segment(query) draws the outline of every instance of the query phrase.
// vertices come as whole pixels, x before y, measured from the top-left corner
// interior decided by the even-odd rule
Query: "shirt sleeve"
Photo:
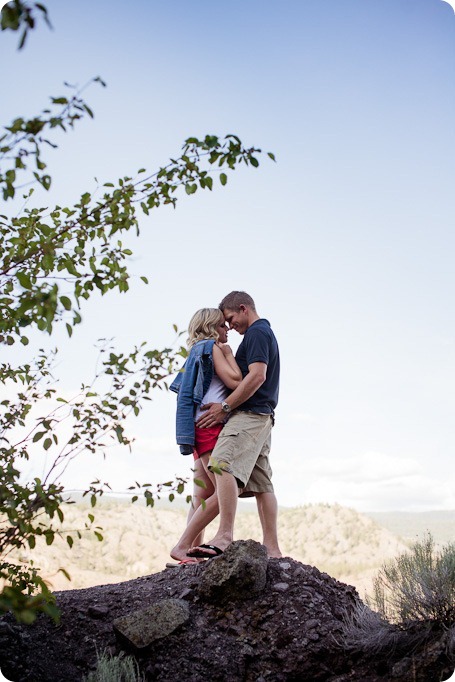
[[[246,358],[248,366],[253,363],[258,362],[269,364],[269,355],[270,347],[268,335],[261,329],[252,329],[246,340]]]

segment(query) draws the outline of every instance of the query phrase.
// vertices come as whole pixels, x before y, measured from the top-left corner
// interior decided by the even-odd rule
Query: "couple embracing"
[[[188,344],[190,352],[184,367],[170,387],[177,393],[177,441],[183,454],[193,454],[195,461],[195,479],[204,483],[196,485],[185,531],[170,555],[182,564],[220,555],[232,543],[238,496],[255,496],[263,534],[263,542],[270,557],[281,557],[277,535],[277,502],[271,480],[272,472],[269,461],[271,431],[274,421],[274,411],[278,401],[280,364],[278,345],[269,322],[258,315],[253,299],[246,292],[233,291],[224,298],[217,309],[202,309],[195,314],[190,322]],[[237,331],[243,338],[235,357],[227,343],[228,327]],[[204,528],[220,513],[218,530],[208,544],[202,544]]]

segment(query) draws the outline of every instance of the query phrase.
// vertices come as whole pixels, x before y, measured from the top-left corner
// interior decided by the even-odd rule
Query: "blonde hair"
[[[188,328],[188,334],[187,345],[189,349],[198,341],[206,339],[213,339],[218,342],[219,335],[216,329],[224,319],[223,313],[218,308],[203,308],[196,312],[191,319]]]

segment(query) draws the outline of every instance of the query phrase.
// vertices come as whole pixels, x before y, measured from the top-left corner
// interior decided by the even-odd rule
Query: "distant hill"
[[[97,524],[103,528],[104,542],[98,542],[92,534],[86,534],[70,549],[65,541],[56,541],[50,548],[43,543],[32,552],[23,551],[16,555],[17,559],[33,558],[35,565],[39,565],[54,589],[73,589],[117,582],[161,571],[170,559],[169,550],[178,538],[185,526],[187,509],[176,506],[160,505],[156,508],[150,508],[124,500],[104,500],[93,510],[83,502],[65,506],[64,528],[69,529],[83,529],[88,514],[94,512]],[[338,505],[316,504],[295,508],[279,510],[279,538],[283,554],[316,567],[339,580],[356,586],[362,598],[371,585],[371,580],[384,561],[407,549],[406,542],[368,516]],[[260,524],[254,504],[240,503],[235,528],[235,539],[253,539],[261,541]],[[58,570],[61,566],[68,570],[72,578],[70,584]],[[207,540],[214,533],[216,521],[206,531]]]
[[[451,542],[455,542],[455,510],[449,511],[407,512],[375,512],[367,513],[366,515],[391,532],[396,535],[407,541],[412,541],[421,540],[426,533],[430,532],[436,543],[443,544]]]

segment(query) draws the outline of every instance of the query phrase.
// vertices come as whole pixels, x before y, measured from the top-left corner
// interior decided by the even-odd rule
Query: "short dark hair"
[[[255,313],[256,309],[254,301],[251,296],[247,293],[243,291],[232,291],[224,297],[219,306],[219,308],[222,312],[226,309],[237,311],[239,310],[241,305],[249,306]]]

